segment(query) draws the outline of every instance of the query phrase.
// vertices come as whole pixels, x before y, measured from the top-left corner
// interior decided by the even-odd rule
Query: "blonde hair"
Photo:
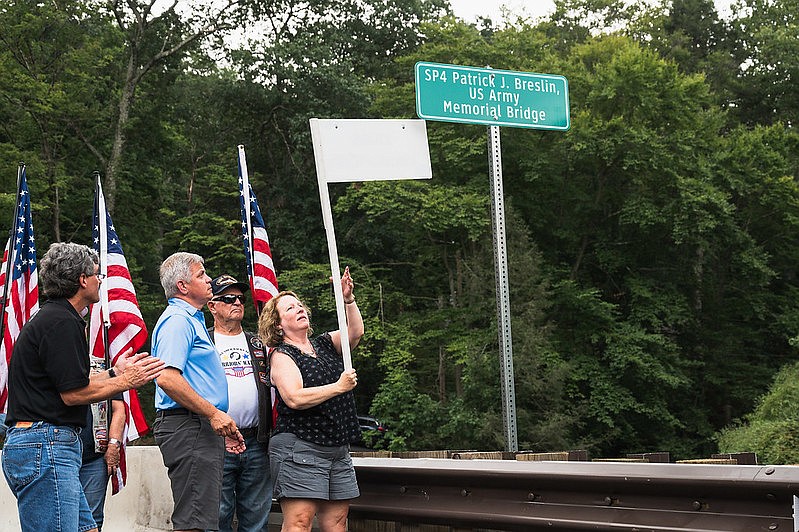
[[[283,340],[283,331],[279,328],[280,322],[280,318],[277,306],[278,301],[285,296],[294,296],[306,310],[309,322],[311,319],[311,310],[300,301],[298,296],[292,291],[282,291],[269,300],[262,309],[258,322],[258,335],[267,346],[274,347],[280,344]],[[311,326],[308,330],[308,337],[314,332]]]

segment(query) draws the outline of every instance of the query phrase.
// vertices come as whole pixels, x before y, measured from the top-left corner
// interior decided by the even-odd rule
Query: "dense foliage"
[[[720,451],[727,453],[739,452],[744,449],[757,453],[760,461],[764,463],[789,464],[799,464],[799,427],[797,407],[799,403],[799,364],[795,363],[785,367],[779,372],[769,393],[761,398],[755,410],[739,422],[721,431],[718,437]]]
[[[444,0],[307,0],[198,2],[194,10],[155,12],[151,3],[86,0],[42,3],[10,0],[0,7],[0,210],[11,217],[17,162],[27,162],[40,255],[56,239],[90,243],[93,170],[101,170],[147,324],[153,325],[164,304],[157,273],[159,261],[177,249],[204,255],[209,272],[244,276],[236,179],[236,145],[245,144],[252,182],[266,219],[281,286],[308,299],[319,332],[335,325],[308,118],[414,118],[413,64],[419,60],[561,74],[569,79],[572,127],[567,133],[503,128],[503,162],[519,448],[544,451],[583,447],[598,455],[669,450],[676,457],[701,457],[716,450],[718,431],[766,404],[779,423],[795,408],[787,402],[759,401],[781,368],[796,361],[799,332],[799,139],[795,130],[799,107],[792,81],[797,77],[797,1],[741,0],[731,20],[720,20],[710,0],[673,0],[657,4],[603,0],[557,0],[555,13],[546,19],[466,22],[452,17]],[[427,125],[434,176],[431,182],[387,182],[331,186],[341,262],[351,266],[368,332],[353,358],[362,381],[357,391],[359,410],[377,415],[390,429],[383,444],[393,449],[499,449],[504,447],[485,127],[431,122]],[[795,460],[795,455],[754,451],[773,461]]]

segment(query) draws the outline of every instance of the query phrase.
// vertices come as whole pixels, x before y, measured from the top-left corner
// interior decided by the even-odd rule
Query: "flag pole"
[[[107,215],[101,184],[100,172],[94,171],[95,185],[95,200],[98,223],[99,241],[99,271],[107,280],[108,276],[108,266],[107,262],[108,252],[108,239],[106,219]],[[99,291],[103,332],[104,360],[107,370],[110,366],[110,355],[108,341],[108,330],[110,326],[108,288],[107,283],[102,282]]]
[[[104,280],[108,280],[107,247],[108,241],[105,204],[101,184],[101,179],[99,171],[95,171],[95,204],[97,216],[99,237],[98,272],[104,275]],[[109,337],[110,320],[108,292],[107,282],[101,282],[99,287],[101,324],[102,332],[104,369],[111,368]],[[109,438],[109,433],[112,414],[112,399],[105,399],[106,407],[106,434]]]
[[[10,283],[13,276],[14,253],[16,246],[12,244],[13,235],[19,213],[21,198],[22,177],[25,171],[25,162],[20,162],[18,168],[17,187],[17,191],[12,222],[12,225],[9,231],[9,236],[7,244],[8,248],[8,254],[6,263],[5,280],[3,288],[2,304],[0,311],[0,342],[4,337],[5,331],[7,300]]]
[[[248,262],[247,267],[251,286],[250,286],[257,314],[259,317],[262,310],[262,303],[254,297],[256,286],[252,285],[255,274],[253,235],[251,219],[251,192],[244,144],[237,145],[240,175],[242,180],[242,196],[244,197],[243,206],[245,215],[244,220],[247,239],[248,252],[245,258]]]

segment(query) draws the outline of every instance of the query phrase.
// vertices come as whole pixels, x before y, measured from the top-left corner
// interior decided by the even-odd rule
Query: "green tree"
[[[741,0],[736,5],[737,17],[733,22],[740,40],[740,48],[737,54],[740,66],[736,105],[734,109],[741,122],[748,124],[770,124],[780,121],[795,125],[799,117],[799,97],[795,88],[795,81],[799,75],[799,42],[796,37],[799,26],[799,2],[795,0]]]
[[[14,147],[13,165],[22,158],[28,163],[32,194],[47,208],[41,212],[40,220],[46,212],[49,225],[40,224],[42,240],[70,238],[91,216],[82,214],[92,205],[80,191],[87,187],[92,188],[91,167],[80,169],[86,158],[73,134],[75,117],[85,111],[77,94],[94,92],[93,81],[87,71],[103,61],[101,48],[109,44],[104,19],[93,12],[87,2],[55,3],[8,2],[0,12],[0,78],[0,117],[3,124],[0,142]],[[10,170],[6,175],[15,176]]]
[[[604,0],[559,1],[554,16],[537,24],[519,19],[501,27],[465,24],[448,15],[443,1],[371,0],[226,4],[212,36],[202,32],[211,10],[155,13],[149,3],[116,4],[85,1],[71,4],[10,2],[0,10],[0,182],[5,187],[0,203],[11,207],[16,163],[26,159],[33,196],[41,248],[55,238],[89,242],[93,171],[116,157],[114,221],[124,245],[147,324],[153,324],[165,304],[157,273],[162,258],[179,248],[204,254],[210,270],[243,276],[235,146],[246,145],[251,180],[267,222],[281,288],[294,289],[311,304],[318,332],[336,327],[308,125],[309,117],[414,117],[413,63],[420,60],[562,74],[569,79],[572,129],[559,133],[510,128],[501,130],[520,447],[541,450],[583,447],[598,455],[668,449],[676,456],[693,456],[715,450],[712,435],[731,420],[747,415],[778,369],[796,358],[799,333],[797,143],[788,84],[793,63],[791,4],[749,0],[730,26],[717,20],[708,2],[696,0],[645,5]],[[353,357],[361,379],[356,404],[390,424],[390,448],[501,448],[503,444],[485,131],[475,125],[427,124],[434,179],[424,183],[370,183],[331,186],[339,246],[355,276],[368,333]],[[264,25],[262,37],[228,51],[218,37],[242,17]]]
[[[799,403],[799,364],[793,363],[783,368],[776,377],[769,391],[759,399],[756,409],[734,425],[724,429],[716,435],[720,451],[725,453],[740,452],[756,452],[760,462],[771,464],[796,464],[799,460],[799,421],[799,414],[797,410]]]
[[[191,3],[183,8],[190,14],[185,20],[181,17],[177,1],[160,12],[156,12],[155,0],[121,2],[115,1],[103,2],[125,37],[126,51],[126,65],[118,83],[119,91],[113,138],[108,155],[100,157],[106,168],[106,195],[109,212],[113,213],[116,203],[118,184],[124,150],[131,125],[131,111],[135,101],[137,91],[145,76],[155,74],[164,75],[169,68],[177,66],[189,49],[200,44],[207,37],[220,34],[233,28],[235,23],[234,17],[241,6],[239,0],[226,0],[220,3],[208,4],[203,2]]]
[[[729,23],[720,19],[712,0],[677,0],[661,3],[653,8],[644,3],[638,3],[639,14],[624,31],[643,45],[654,48],[665,58],[675,61],[683,72],[689,74],[704,73],[711,87],[713,94],[722,108],[729,106],[736,98],[735,94],[739,87],[737,78],[739,67],[736,33]]]

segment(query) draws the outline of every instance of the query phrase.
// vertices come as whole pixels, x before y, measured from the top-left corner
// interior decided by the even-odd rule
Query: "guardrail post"
[[[799,532],[799,498],[795,494],[793,497],[793,507],[794,527],[793,525],[794,532]]]

